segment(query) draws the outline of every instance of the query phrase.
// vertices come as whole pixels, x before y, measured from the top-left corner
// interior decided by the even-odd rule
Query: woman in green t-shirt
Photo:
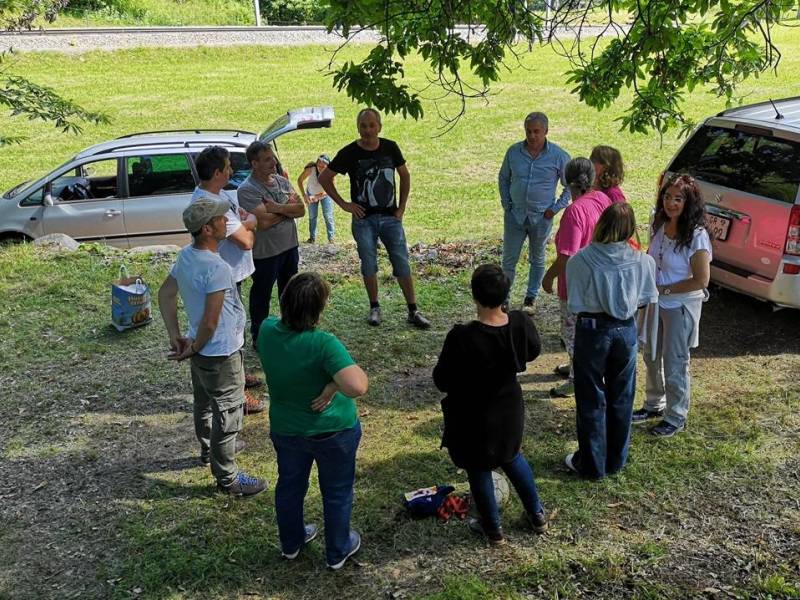
[[[350,529],[356,452],[361,436],[361,429],[353,399],[366,393],[368,386],[367,375],[353,360],[343,345],[334,335],[317,329],[320,316],[326,305],[330,290],[330,286],[315,273],[300,273],[292,278],[280,296],[281,318],[271,317],[262,323],[257,340],[257,348],[269,387],[271,436],[276,453],[279,473],[275,492],[277,521],[283,557],[290,560],[296,558],[302,546],[317,535],[317,526],[303,522],[303,503],[308,487],[311,466],[316,461],[323,502],[327,566],[337,570],[360,548],[361,540],[358,533]]]

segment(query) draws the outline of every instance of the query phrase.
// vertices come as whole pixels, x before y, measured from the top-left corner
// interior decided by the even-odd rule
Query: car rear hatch
[[[319,107],[307,107],[290,110],[285,114],[276,120],[259,135],[259,140],[265,143],[273,142],[277,137],[291,131],[305,129],[323,128],[330,127],[334,118],[334,109],[330,106],[321,106]]]
[[[780,137],[781,133],[766,127],[709,119],[685,144],[668,168],[670,172],[691,174],[699,182],[707,208],[707,226],[713,239],[713,265],[743,277],[753,277],[769,281],[776,277],[785,251],[787,233],[792,208],[797,200],[800,183],[800,142]]]

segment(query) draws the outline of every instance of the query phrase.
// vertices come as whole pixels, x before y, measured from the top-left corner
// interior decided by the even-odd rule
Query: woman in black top
[[[486,535],[491,543],[501,543],[503,538],[491,471],[499,467],[503,469],[520,497],[534,531],[541,533],[547,529],[547,521],[537,491],[532,469],[520,452],[524,423],[524,407],[521,388],[515,376],[526,369],[526,363],[535,359],[540,353],[540,339],[532,320],[520,311],[503,312],[501,306],[509,292],[510,282],[499,265],[488,264],[478,267],[473,274],[471,284],[473,297],[477,310],[477,319],[465,325],[455,325],[447,336],[433,375],[436,386],[448,395],[442,402],[445,425],[442,446],[447,447],[454,464],[467,470],[471,492],[481,519],[470,521],[470,528]]]

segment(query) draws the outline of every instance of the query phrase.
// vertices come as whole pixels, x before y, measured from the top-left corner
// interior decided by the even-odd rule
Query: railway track
[[[128,27],[75,28],[65,29],[43,29],[19,32],[0,32],[0,49],[10,47],[19,52],[46,51],[68,53],[78,53],[99,50],[114,50],[141,47],[178,47],[260,45],[266,46],[333,45],[341,44],[345,39],[336,30],[329,33],[325,27],[312,25],[298,26],[274,26],[244,26]],[[372,30],[364,30],[357,34],[350,43],[374,43],[380,40],[380,34]],[[462,26],[455,29],[463,34],[469,33],[476,42],[483,38],[482,26]],[[587,37],[603,33],[600,27],[586,27],[581,33]],[[570,35],[570,31],[562,31],[558,35]]]

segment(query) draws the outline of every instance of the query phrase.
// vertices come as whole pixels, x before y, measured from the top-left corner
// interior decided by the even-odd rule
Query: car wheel
[[[9,232],[7,233],[0,233],[0,246],[8,245],[34,241],[30,237],[20,233],[14,232]]]

